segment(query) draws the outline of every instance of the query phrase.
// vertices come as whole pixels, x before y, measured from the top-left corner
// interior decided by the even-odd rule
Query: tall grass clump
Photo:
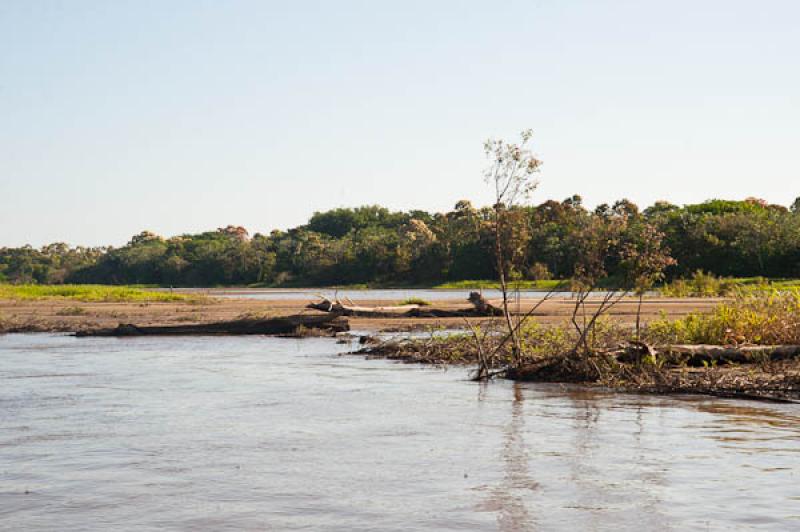
[[[663,286],[660,291],[663,296],[672,297],[724,297],[734,295],[739,284],[734,279],[720,278],[702,271],[698,270],[689,279],[677,279]]]
[[[196,302],[202,300],[202,296],[149,290],[128,286],[82,285],[40,285],[28,284],[14,285],[2,284],[0,288],[0,299],[25,300],[70,300],[86,302]]]
[[[425,306],[430,306],[431,302],[421,298],[417,297],[409,297],[398,303],[398,306],[412,305]]]
[[[676,320],[670,320],[663,317],[648,324],[646,332],[647,341],[657,344],[719,344],[723,345],[740,344],[772,345],[783,344],[800,344],[800,290],[757,292],[739,296],[733,301],[720,304],[711,313],[693,313]]]

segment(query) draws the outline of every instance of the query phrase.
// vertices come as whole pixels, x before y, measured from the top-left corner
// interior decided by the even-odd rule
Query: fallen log
[[[454,318],[477,317],[481,317],[498,316],[502,315],[502,311],[498,309],[494,309],[488,312],[483,312],[477,309],[471,308],[465,309],[453,310],[430,308],[420,308],[409,311],[404,317],[427,318]]]
[[[755,363],[765,361],[775,361],[788,360],[800,356],[800,345],[745,346],[695,345],[672,345],[657,349],[659,352],[671,357],[677,357],[683,360],[688,366],[699,367],[711,364],[727,364],[731,363],[740,364]]]
[[[353,305],[347,305],[337,300],[334,302],[324,298],[321,302],[310,302],[305,308],[331,313],[339,314],[344,316],[361,317],[374,317],[378,318],[395,317],[408,317],[409,313],[420,308],[419,305],[407,305],[391,307],[369,307]]]
[[[161,326],[139,326],[132,324],[121,324],[114,328],[110,328],[80,331],[76,332],[74,336],[83,337],[104,336],[119,337],[157,335],[292,335],[303,329],[321,329],[333,334],[350,330],[348,321],[336,313],[330,313],[325,315],[295,315],[283,317],[259,319],[244,319],[211,323]]]
[[[629,342],[627,346],[610,352],[619,362],[628,363],[640,362],[646,357],[659,358],[672,365],[686,365],[692,367],[700,367],[717,364],[749,364],[767,361],[777,361],[788,360],[800,356],[800,345],[730,346],[701,344],[671,345],[654,347],[641,342]]]
[[[418,305],[407,305],[388,307],[368,307],[342,303],[340,300],[332,301],[326,298],[318,302],[309,303],[306,308],[332,313],[336,313],[344,316],[382,318],[449,318],[502,316],[502,310],[494,306],[478,292],[472,292],[467,300],[474,306],[470,308],[453,310],[425,307]]]

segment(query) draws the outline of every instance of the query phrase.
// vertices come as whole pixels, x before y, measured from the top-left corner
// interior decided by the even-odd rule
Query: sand
[[[67,332],[102,327],[114,327],[122,322],[140,325],[169,325],[231,320],[248,316],[277,316],[318,312],[305,309],[308,299],[263,301],[251,299],[211,298],[204,302],[196,303],[84,302],[69,300],[50,300],[28,301],[0,300],[0,327],[13,330]],[[466,324],[462,318],[359,318],[349,318],[352,330],[370,332],[434,327],[461,328]],[[672,319],[696,311],[708,311],[722,300],[715,299],[685,298],[646,298],[642,307],[642,316],[644,323],[663,314]],[[536,319],[543,323],[559,323],[570,318],[573,301],[567,298],[557,298],[543,303],[535,313]],[[638,301],[632,297],[624,300],[611,311],[610,315],[624,323],[631,324],[635,321]],[[455,309],[468,307],[469,303],[454,301],[435,302],[435,308]],[[389,306],[397,303],[395,300],[358,301],[362,306]],[[518,309],[525,313],[537,301],[523,300]],[[591,300],[590,304],[599,304],[600,300]],[[472,319],[473,323],[484,319]]]

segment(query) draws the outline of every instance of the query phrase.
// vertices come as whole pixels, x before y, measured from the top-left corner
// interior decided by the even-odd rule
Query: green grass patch
[[[563,284],[567,290],[567,284],[561,280],[521,280],[509,282],[508,286],[510,290],[550,290],[556,288]],[[464,280],[440,284],[432,287],[436,289],[500,289],[500,283],[495,280]]]
[[[397,306],[413,305],[424,306],[430,306],[431,302],[418,297],[409,297],[402,301],[397,304]]]
[[[87,285],[5,285],[0,285],[0,299],[27,300],[70,300],[86,302],[174,302],[178,301],[195,302],[202,300],[203,296],[192,294],[181,294],[164,291],[146,290],[142,288],[127,286]]]
[[[677,279],[661,287],[658,291],[663,295],[669,297],[727,297],[775,291],[787,291],[800,289],[800,279],[770,279],[762,277],[732,278],[721,278],[698,270],[691,277],[683,279]]]

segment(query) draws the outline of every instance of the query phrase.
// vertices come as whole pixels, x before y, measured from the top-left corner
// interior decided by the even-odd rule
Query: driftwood
[[[77,332],[76,336],[82,337],[91,336],[111,336],[116,337],[154,335],[288,335],[295,334],[302,329],[319,329],[332,333],[349,331],[349,322],[335,313],[330,313],[325,315],[296,315],[284,317],[261,319],[244,319],[229,321],[200,324],[192,324],[168,326],[139,326],[131,324],[121,324],[114,328],[90,330]]]
[[[324,297],[320,302],[308,303],[307,308],[345,316],[383,318],[441,318],[502,316],[502,310],[494,306],[478,292],[472,292],[467,300],[474,305],[470,308],[454,310],[433,308],[417,305],[408,305],[384,307],[370,307],[354,305],[351,300],[346,304],[339,300],[332,301]]]
[[[368,307],[349,304],[345,304],[338,300],[334,302],[324,298],[322,301],[309,303],[306,308],[313,309],[329,313],[333,313],[345,316],[364,317],[378,317],[382,318],[391,317],[407,317],[409,313],[420,309],[419,305],[409,305],[389,307]]]
[[[699,367],[718,364],[748,364],[769,361],[780,361],[800,357],[800,345],[746,346],[698,345],[673,345],[653,347],[642,342],[630,342],[628,345],[613,353],[618,361],[626,363],[637,362],[647,357],[660,357],[671,364],[684,364],[691,367]]]
[[[468,300],[473,306],[475,310],[479,315],[492,316],[498,316],[503,314],[502,310],[493,306],[480,292],[471,292],[468,298]]]
[[[733,363],[740,364],[755,363],[765,361],[775,361],[788,360],[800,356],[800,345],[752,346],[737,346],[699,345],[672,345],[660,350],[670,356],[678,356],[684,359],[688,366],[703,366],[709,364],[724,364]]]

